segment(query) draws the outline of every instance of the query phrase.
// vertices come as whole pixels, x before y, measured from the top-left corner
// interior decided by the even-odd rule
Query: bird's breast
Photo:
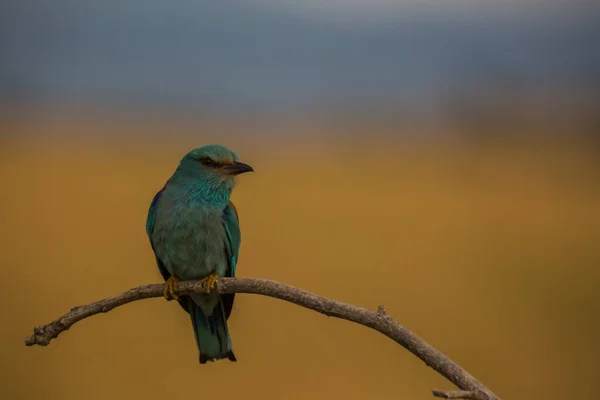
[[[207,211],[200,206],[181,205],[158,207],[154,231],[152,237],[156,254],[163,262],[171,274],[183,280],[200,279],[212,273],[223,276],[228,266],[228,259],[225,246],[226,236],[220,213]]]

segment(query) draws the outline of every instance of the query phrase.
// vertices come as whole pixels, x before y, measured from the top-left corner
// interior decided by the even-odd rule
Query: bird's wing
[[[227,253],[230,260],[230,269],[228,272],[228,276],[235,277],[236,266],[237,264],[241,242],[241,233],[239,225],[239,217],[235,205],[230,201],[223,211],[223,219],[224,225],[227,235]]]
[[[230,261],[228,270],[226,272],[226,277],[235,277],[236,267],[238,259],[241,242],[241,233],[239,225],[238,213],[233,203],[230,201],[223,211],[223,223],[227,235],[226,248],[227,255]],[[234,301],[235,294],[225,294],[222,298],[226,319],[228,319],[231,313]]]
[[[146,224],[146,231],[150,241],[152,248],[154,252],[154,246],[152,242],[152,234],[153,232],[157,209],[157,204],[163,193],[165,189],[164,186],[155,196],[152,201],[149,209]],[[164,264],[155,253],[155,255],[158,268],[165,281],[170,277],[170,273],[168,271],[165,267]]]
[[[146,224],[146,230],[151,242],[151,237],[153,230],[156,217],[156,210],[158,201],[162,195],[165,189],[164,188],[157,192],[152,201],[149,209]]]

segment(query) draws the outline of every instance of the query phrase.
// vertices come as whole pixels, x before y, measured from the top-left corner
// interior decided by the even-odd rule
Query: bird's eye
[[[218,165],[219,164],[212,159],[208,157],[204,157],[199,160],[202,165],[206,166],[213,167]]]

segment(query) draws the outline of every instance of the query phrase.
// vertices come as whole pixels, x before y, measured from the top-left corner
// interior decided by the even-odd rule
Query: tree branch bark
[[[454,390],[454,391],[434,389],[433,394],[434,396],[446,399],[474,399],[474,392],[470,391],[458,390]]]
[[[284,300],[329,316],[348,320],[372,328],[387,336],[408,350],[459,388],[459,391],[433,390],[433,396],[447,398],[466,398],[476,400],[501,400],[494,393],[452,360],[386,314],[383,306],[379,306],[376,312],[363,308],[329,299],[294,287],[269,280],[245,278],[221,278],[217,282],[214,290],[220,293],[245,293],[262,295]],[[119,306],[138,300],[163,296],[164,283],[139,286],[116,296],[108,298],[86,305],[74,307],[66,314],[46,325],[35,327],[34,334],[25,339],[26,346],[38,345],[47,346],[51,341],[76,323],[95,314],[107,312]],[[182,281],[177,284],[177,294],[206,293],[207,289],[201,281]]]

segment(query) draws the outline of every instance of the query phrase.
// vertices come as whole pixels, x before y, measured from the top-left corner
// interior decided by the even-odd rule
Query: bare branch
[[[434,389],[433,394],[434,396],[446,399],[475,399],[475,393],[471,391],[457,390],[452,391],[448,390],[444,390]]]
[[[348,320],[372,328],[387,336],[408,350],[459,388],[461,391],[434,391],[434,396],[454,399],[458,398],[478,400],[501,400],[495,394],[453,361],[385,313],[383,306],[379,306],[377,312],[345,303],[332,300],[294,287],[269,280],[245,278],[221,278],[217,282],[214,290],[220,293],[246,293],[263,295],[284,300],[329,316]],[[108,298],[86,305],[75,307],[52,323],[34,328],[34,334],[24,339],[27,346],[37,345],[46,346],[52,340],[78,322],[93,315],[109,311],[119,306],[138,300],[163,296],[164,284],[150,284],[131,289],[117,296]],[[177,294],[206,293],[206,287],[199,281],[178,282]]]

